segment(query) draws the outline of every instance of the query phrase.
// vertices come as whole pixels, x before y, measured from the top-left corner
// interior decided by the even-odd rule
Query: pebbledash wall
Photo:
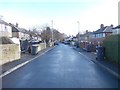
[[[21,53],[19,49],[19,44],[0,44],[0,65],[10,62],[15,60],[19,60],[21,57]]]

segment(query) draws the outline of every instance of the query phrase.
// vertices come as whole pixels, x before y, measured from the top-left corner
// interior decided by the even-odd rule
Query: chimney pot
[[[18,27],[18,23],[16,23],[16,27]]]
[[[113,24],[111,24],[111,27],[113,27]]]
[[[100,29],[104,27],[104,24],[101,24],[100,27]]]
[[[88,33],[88,30],[86,30],[86,33]]]

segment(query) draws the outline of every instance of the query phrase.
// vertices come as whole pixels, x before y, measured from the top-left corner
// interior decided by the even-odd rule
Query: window
[[[105,37],[105,33],[103,33],[103,37]]]
[[[101,34],[96,34],[96,38],[100,38],[105,37],[105,34],[103,33],[99,33]]]
[[[99,34],[96,34],[96,38],[99,38]]]
[[[100,36],[101,39],[103,37],[103,33],[101,33]]]

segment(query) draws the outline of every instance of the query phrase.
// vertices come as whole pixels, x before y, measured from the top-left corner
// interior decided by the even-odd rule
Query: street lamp
[[[52,30],[52,43],[53,41],[53,20],[51,20]]]
[[[80,25],[79,21],[77,21],[78,25],[78,43],[80,39]]]

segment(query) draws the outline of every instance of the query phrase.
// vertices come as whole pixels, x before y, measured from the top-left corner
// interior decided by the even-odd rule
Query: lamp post
[[[78,43],[80,39],[80,25],[79,21],[77,21],[78,25]]]
[[[52,32],[52,43],[53,41],[53,20],[51,20]]]

